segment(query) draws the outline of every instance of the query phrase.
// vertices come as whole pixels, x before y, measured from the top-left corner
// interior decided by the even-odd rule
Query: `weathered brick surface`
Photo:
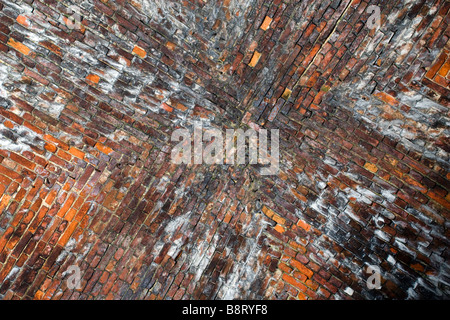
[[[338,0],[310,1],[269,0],[169,1],[78,1],[0,0],[0,296],[4,299],[292,299],[449,298],[448,222],[450,211],[449,136],[450,2],[441,0],[385,1]],[[172,165],[170,134],[178,127],[190,128],[196,119],[218,128],[263,128],[280,130],[280,173],[275,176],[262,176],[257,166]],[[367,289],[367,265],[379,266],[382,276],[381,290]],[[82,274],[81,289],[67,288],[68,267],[77,264]],[[380,28],[369,30],[367,6],[380,5],[382,15]],[[68,23],[73,3],[80,10],[81,24]]]

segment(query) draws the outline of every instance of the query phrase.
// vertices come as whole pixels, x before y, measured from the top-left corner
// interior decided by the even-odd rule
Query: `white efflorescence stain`
[[[73,290],[77,290],[81,289],[81,271],[79,266],[77,265],[72,265],[70,266],[69,266],[65,272],[65,273],[69,274],[69,276],[66,281],[67,287],[68,289]]]
[[[43,142],[36,133],[23,126],[19,127],[16,126],[12,129],[6,127],[0,122],[0,149],[11,151],[18,153],[25,151],[31,151],[31,145],[41,148],[43,147]]]
[[[267,227],[267,224],[260,215],[254,215],[252,219],[245,229],[252,233],[252,231],[257,230],[257,233],[254,238],[250,237],[246,238],[245,247],[245,252],[248,252],[246,257],[243,260],[235,262],[233,267],[229,274],[227,274],[224,282],[218,293],[219,298],[225,300],[230,300],[238,298],[242,296],[242,292],[248,292],[251,288],[252,283],[254,282],[260,273],[261,267],[259,260],[261,253],[261,248],[258,244],[258,240]]]
[[[4,84],[7,79],[10,69],[11,68],[6,65],[2,64],[0,64],[0,97],[5,98],[9,97],[8,96],[8,93],[4,86]]]

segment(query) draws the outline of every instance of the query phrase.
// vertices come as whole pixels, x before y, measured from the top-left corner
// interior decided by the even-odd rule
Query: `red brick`
[[[299,289],[301,292],[305,292],[306,290],[306,286],[302,283],[294,279],[293,277],[286,274],[283,274],[282,279],[283,277],[283,280],[295,287]]]

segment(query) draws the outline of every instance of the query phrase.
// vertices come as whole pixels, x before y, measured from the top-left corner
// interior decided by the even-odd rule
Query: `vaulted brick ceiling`
[[[448,223],[450,205],[449,138],[450,2],[441,0],[377,1],[344,0],[304,1],[261,0],[173,1],[161,0],[109,1],[77,1],[0,0],[0,297],[7,299],[135,299],[192,298],[302,299],[449,298]],[[206,127],[280,129],[280,170],[277,176],[262,176],[257,165],[176,165],[170,162],[171,134],[176,128],[188,128],[201,119]],[[367,288],[367,265],[381,268],[381,289]],[[79,266],[82,280],[80,288],[68,288],[69,266]],[[371,4],[382,8],[379,28],[367,27]],[[81,25],[71,23],[72,4],[79,13]]]

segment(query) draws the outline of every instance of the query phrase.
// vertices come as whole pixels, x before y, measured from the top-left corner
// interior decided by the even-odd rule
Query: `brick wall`
[[[298,299],[449,298],[448,221],[450,211],[449,136],[450,2],[439,0],[383,1],[195,0],[74,1],[0,0],[0,298],[8,299]],[[191,128],[194,121],[202,120],[205,127],[280,129],[280,170],[276,176],[263,176],[255,165],[175,165],[170,161],[171,135],[176,128]],[[375,30],[367,27],[369,4],[381,7],[381,23]],[[381,289],[368,289],[368,266],[377,266],[381,272]],[[81,288],[68,288],[69,266],[80,266]],[[73,23],[71,4],[79,11],[80,24]]]

